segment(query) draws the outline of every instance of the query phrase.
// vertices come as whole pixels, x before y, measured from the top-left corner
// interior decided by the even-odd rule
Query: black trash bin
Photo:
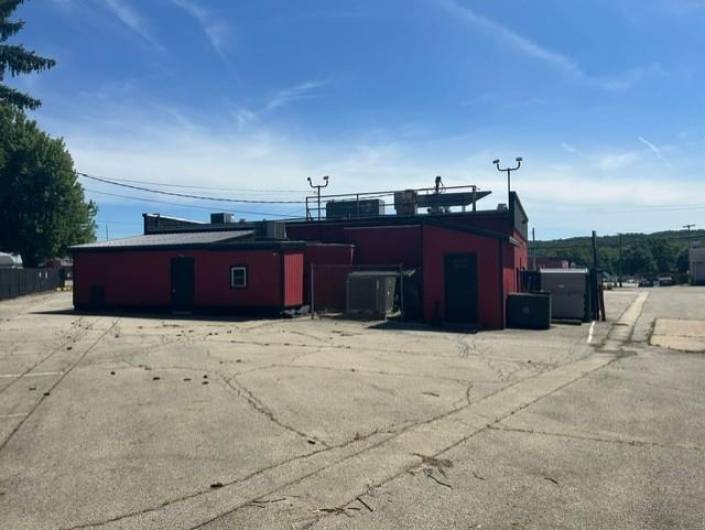
[[[533,292],[531,293],[513,293],[508,295],[507,304],[507,326],[511,328],[530,329],[549,329],[551,324],[551,295],[547,292]]]

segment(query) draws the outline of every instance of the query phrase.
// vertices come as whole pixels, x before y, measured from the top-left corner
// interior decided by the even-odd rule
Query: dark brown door
[[[445,256],[444,271],[445,293],[445,320],[449,322],[472,324],[477,323],[477,294],[478,290],[477,261],[475,254],[452,254]]]
[[[171,300],[172,310],[177,311],[191,311],[194,305],[195,287],[194,262],[193,258],[178,257],[171,260]]]

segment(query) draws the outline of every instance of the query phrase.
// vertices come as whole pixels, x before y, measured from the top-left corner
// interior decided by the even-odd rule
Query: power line
[[[184,198],[217,202],[241,203],[262,204],[305,204],[305,201],[293,201],[242,199],[231,199],[227,198],[203,196],[191,194],[163,191],[119,182],[109,179],[80,172],[77,172],[78,175],[96,181],[104,183],[140,191]]]
[[[306,192],[302,190],[272,189],[270,190],[260,189],[238,188],[192,185],[178,184],[170,184],[158,182],[111,177],[110,180],[123,183],[128,183],[158,186],[176,188],[195,189],[199,189],[219,191],[233,191],[249,193],[265,193],[269,194],[274,193],[295,193],[302,194]],[[86,176],[84,173],[78,173],[79,175]]]
[[[200,209],[212,212],[214,208],[205,206],[187,204],[140,197],[112,193],[95,190],[89,188],[85,188],[85,191],[92,193],[108,196],[145,202],[164,204],[170,205],[183,208]],[[284,214],[268,212],[258,212],[242,210],[236,211],[238,212],[230,211],[224,213],[253,215],[257,215],[287,218],[292,218],[292,214]]]

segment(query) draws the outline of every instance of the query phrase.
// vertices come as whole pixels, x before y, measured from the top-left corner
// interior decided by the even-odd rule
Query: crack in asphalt
[[[641,447],[654,447],[668,449],[675,449],[699,451],[705,451],[705,448],[693,445],[674,445],[646,440],[631,439],[609,438],[597,436],[572,434],[527,429],[515,428],[501,425],[503,426],[491,426],[490,429],[500,432],[511,432],[525,434],[557,437],[577,440],[582,441],[589,441]]]
[[[263,415],[278,426],[303,438],[307,441],[313,440],[317,443],[319,443],[325,447],[330,447],[326,442],[314,436],[305,433],[283,422],[276,417],[273,411],[267,407],[243,384],[234,376],[227,378],[221,374],[219,374],[227,386],[236,393],[238,397],[243,397],[253,410]]]

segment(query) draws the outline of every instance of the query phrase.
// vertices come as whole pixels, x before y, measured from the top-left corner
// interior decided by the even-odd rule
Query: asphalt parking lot
[[[705,318],[705,289],[675,287],[607,292],[609,322],[578,326],[556,326],[545,332],[511,330],[473,334],[339,320],[237,320],[74,314],[68,292],[34,296],[0,303],[0,527],[9,529],[382,528],[589,528],[594,529],[705,528],[705,404],[701,325]]]

